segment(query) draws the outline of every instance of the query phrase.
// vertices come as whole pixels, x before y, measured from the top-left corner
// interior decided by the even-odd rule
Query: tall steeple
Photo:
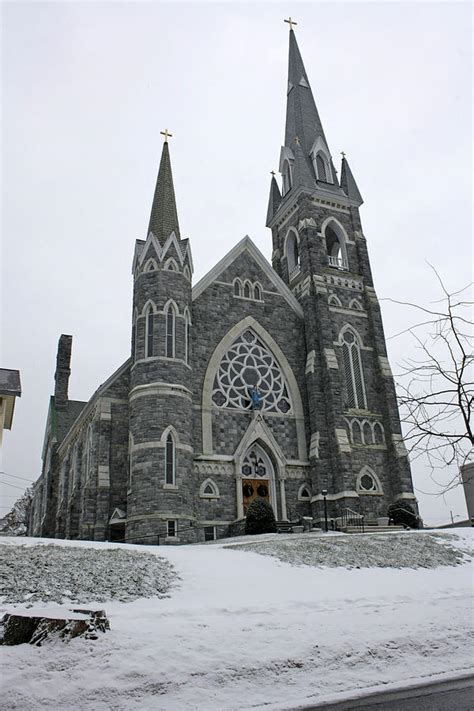
[[[290,23],[289,52],[285,143],[281,153],[280,170],[283,175],[283,193],[288,195],[291,187],[298,187],[313,191],[318,190],[341,193],[336,173],[312,91],[293,29]]]
[[[287,99],[285,138],[285,146],[291,147],[295,138],[298,138],[305,155],[309,155],[317,137],[321,136],[326,144],[324,133],[313,95],[297,42],[294,30],[290,28]]]
[[[148,233],[151,231],[162,244],[174,230],[179,240],[180,237],[179,226],[171,166],[168,142],[166,138],[170,135],[167,131],[164,133],[165,138],[154,195],[149,224]]]

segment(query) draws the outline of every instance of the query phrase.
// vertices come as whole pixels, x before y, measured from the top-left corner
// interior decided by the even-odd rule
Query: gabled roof
[[[297,315],[303,318],[303,310],[296,298],[288,287],[273,269],[264,256],[256,246],[249,236],[245,236],[241,241],[234,246],[192,289],[192,299],[195,300],[217,279],[219,275],[229,267],[242,253],[247,252],[254,260],[274,286],[276,291],[280,293]]]

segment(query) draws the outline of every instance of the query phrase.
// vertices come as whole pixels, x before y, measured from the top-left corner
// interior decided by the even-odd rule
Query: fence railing
[[[328,262],[329,266],[337,268],[343,270],[348,270],[348,265],[347,260],[341,257],[328,256]]]

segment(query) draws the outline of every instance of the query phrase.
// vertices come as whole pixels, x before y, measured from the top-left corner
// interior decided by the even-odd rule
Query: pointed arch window
[[[171,432],[169,432],[166,438],[165,447],[165,483],[169,485],[175,485],[175,469],[176,461],[175,443]]]
[[[89,479],[92,462],[93,435],[92,424],[89,424],[87,431],[86,440],[85,468],[85,478]]]
[[[185,314],[185,318],[184,322],[185,326],[185,334],[184,332],[185,340],[185,363],[189,365],[190,355],[190,347],[191,337],[190,339],[191,331],[191,324],[189,314],[186,310]]]
[[[200,498],[210,498],[215,499],[220,497],[219,489],[215,482],[211,478],[207,478],[200,486],[199,494]]]
[[[382,495],[383,491],[381,483],[376,473],[368,466],[364,466],[358,474],[356,482],[356,491],[360,494]]]
[[[289,276],[290,276],[299,270],[300,260],[298,238],[294,231],[292,229],[288,234],[286,240],[286,253],[288,269]]]
[[[344,236],[344,232],[335,221],[331,221],[327,226],[324,232],[328,257],[328,262],[329,266],[344,270],[349,270]]]
[[[372,428],[369,422],[365,421],[363,425],[363,434],[364,444],[366,445],[370,445],[374,444],[373,433]]]
[[[330,296],[328,300],[329,305],[340,307],[342,306],[341,302],[337,296],[333,294],[333,295]]]
[[[322,181],[327,182],[327,177],[326,164],[324,159],[320,153],[316,157],[317,179]]]
[[[145,325],[145,358],[151,358],[154,354],[154,314],[152,306],[150,305],[147,310],[146,314]]]
[[[135,360],[137,351],[137,338],[138,316],[136,309],[133,315],[132,325],[131,344],[131,351],[132,359]]]
[[[132,489],[132,474],[133,458],[132,460],[133,454],[133,437],[131,433],[129,433],[128,454],[128,490],[131,491]]]
[[[306,502],[310,501],[311,497],[311,493],[308,485],[307,484],[303,484],[300,488],[298,492],[298,497],[297,497],[299,501],[306,501]]]
[[[285,194],[291,189],[292,185],[291,167],[288,161],[284,161],[282,177],[283,181],[283,194]]]
[[[365,387],[364,382],[361,356],[359,343],[353,331],[347,328],[342,334],[341,339],[342,343],[343,363],[347,394],[348,406],[351,408],[366,409]]]
[[[241,283],[239,279],[235,279],[233,287],[234,289],[234,296],[240,297],[242,292],[242,288]]]
[[[251,287],[249,282],[246,282],[245,281],[243,294],[245,298],[251,298]]]
[[[175,358],[175,340],[176,318],[175,309],[171,303],[168,307],[166,314],[166,357],[171,358]]]
[[[382,445],[385,443],[385,439],[383,426],[378,422],[376,422],[373,427],[374,436],[374,440],[375,444]]]
[[[262,293],[260,285],[257,282],[254,287],[254,296],[255,300],[261,301],[262,299]]]

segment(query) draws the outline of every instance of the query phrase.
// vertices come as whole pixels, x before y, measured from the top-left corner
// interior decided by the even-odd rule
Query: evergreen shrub
[[[250,504],[247,510],[246,519],[246,526],[245,533],[251,535],[276,532],[277,530],[275,517],[272,506],[264,499],[260,497],[256,497]]]

